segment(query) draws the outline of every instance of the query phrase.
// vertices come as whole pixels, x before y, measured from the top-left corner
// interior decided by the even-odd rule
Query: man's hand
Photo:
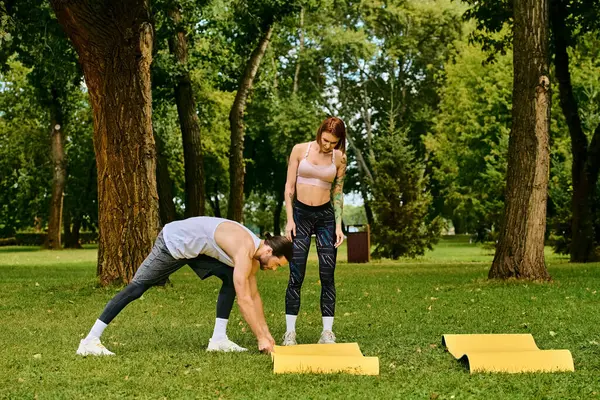
[[[275,341],[271,334],[268,331],[267,336],[267,338],[273,346],[275,345]]]
[[[274,343],[273,338],[263,337],[258,340],[258,348],[260,352],[263,352],[268,354],[272,352],[274,349]]]

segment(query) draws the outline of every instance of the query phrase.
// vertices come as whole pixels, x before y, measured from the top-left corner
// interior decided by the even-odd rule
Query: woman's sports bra
[[[299,183],[321,187],[330,190],[337,173],[337,169],[335,165],[335,150],[332,151],[332,164],[323,166],[310,163],[307,159],[312,142],[309,142],[304,158],[299,163],[296,182]]]

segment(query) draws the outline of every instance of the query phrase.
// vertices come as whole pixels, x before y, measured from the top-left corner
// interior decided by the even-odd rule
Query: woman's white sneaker
[[[88,340],[84,339],[81,340],[76,354],[84,356],[88,355],[101,356],[111,356],[116,354],[107,349],[101,342],[99,338],[93,338]]]
[[[287,331],[284,335],[283,337],[282,346],[290,346],[297,345],[296,336],[296,332],[294,331]]]
[[[332,344],[336,343],[336,338],[333,332],[329,330],[324,330],[326,331],[323,331],[320,338],[318,342],[318,344]]]

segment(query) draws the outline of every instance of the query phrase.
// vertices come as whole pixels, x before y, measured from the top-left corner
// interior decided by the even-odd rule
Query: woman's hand
[[[337,226],[336,229],[336,240],[335,247],[338,248],[342,243],[344,239],[344,235],[341,227]]]
[[[291,241],[293,240],[293,236],[296,236],[296,225],[294,221],[292,220],[288,220],[287,225],[286,223],[285,235],[287,239]]]

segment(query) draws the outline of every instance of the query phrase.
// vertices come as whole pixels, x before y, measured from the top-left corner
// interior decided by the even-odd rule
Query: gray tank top
[[[218,246],[215,240],[215,232],[218,226],[224,222],[230,222],[238,225],[248,232],[254,242],[255,250],[259,247],[261,240],[247,228],[237,222],[221,218],[201,216],[189,218],[184,220],[176,221],[166,224],[163,229],[163,236],[167,247],[172,256],[176,259],[192,259],[202,254],[216,259],[233,268],[233,262],[229,256]]]

